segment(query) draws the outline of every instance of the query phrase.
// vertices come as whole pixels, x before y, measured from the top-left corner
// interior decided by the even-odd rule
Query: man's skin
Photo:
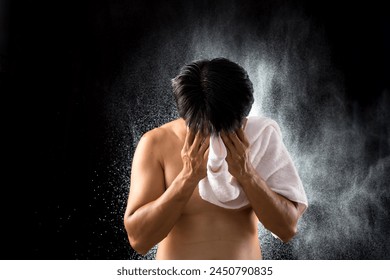
[[[178,119],[146,133],[139,142],[133,160],[130,192],[124,221],[130,243],[137,252],[144,254],[158,243],[156,259],[261,259],[261,252],[257,230],[258,220],[286,243],[295,235],[297,222],[302,212],[303,208],[271,190],[255,171],[248,158],[248,142],[241,128],[234,133],[220,133],[228,152],[227,159],[229,171],[239,182],[250,201],[250,205],[234,210],[222,208],[205,201],[199,196],[198,183],[206,174],[209,140],[209,136],[189,130],[183,119]]]

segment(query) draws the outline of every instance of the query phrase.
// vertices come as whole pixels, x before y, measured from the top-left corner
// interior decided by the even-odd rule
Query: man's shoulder
[[[158,143],[165,142],[179,133],[180,129],[182,125],[182,120],[178,119],[171,121],[151,130],[147,131],[142,137],[141,139],[142,141],[146,141],[152,144],[156,144]]]

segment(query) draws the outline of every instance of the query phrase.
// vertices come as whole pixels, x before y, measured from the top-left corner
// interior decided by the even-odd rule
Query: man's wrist
[[[238,176],[236,178],[240,185],[244,186],[250,184],[252,184],[255,179],[258,175],[257,175],[256,171],[251,164],[248,164],[244,170],[244,172]]]
[[[185,185],[193,186],[195,187],[198,183],[200,180],[200,179],[196,177],[194,173],[190,170],[186,168],[183,168],[179,175],[183,181]]]

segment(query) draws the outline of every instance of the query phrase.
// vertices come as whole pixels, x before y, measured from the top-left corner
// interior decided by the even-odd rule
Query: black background
[[[128,160],[128,166],[119,166],[121,174],[128,174],[126,179],[110,173],[108,166],[112,167],[115,160],[111,147],[117,145],[111,137],[104,109],[106,95],[132,53],[138,55],[142,40],[163,25],[171,25],[173,30],[180,27],[180,11],[187,8],[186,1],[111,1],[105,0],[85,1],[2,1],[3,12],[1,62],[2,133],[3,143],[3,181],[1,185],[1,259],[125,259],[137,257],[128,245],[121,221],[125,203],[123,199],[127,194],[118,194],[113,191],[113,184],[127,184],[133,146],[123,150],[124,158]],[[357,114],[360,122],[368,122],[385,88],[389,94],[390,36],[389,19],[383,6],[372,1],[368,4],[348,4],[341,1],[243,1],[240,11],[253,17],[253,21],[267,20],[260,16],[287,2],[302,8],[317,24],[322,26],[331,51],[332,64],[343,74],[349,114]],[[222,6],[224,1],[218,1],[213,4],[197,1],[188,6],[195,11],[207,13]],[[376,152],[378,147],[387,147],[389,135],[385,134],[371,142],[369,148]],[[113,214],[106,201],[117,201],[117,210]],[[390,258],[389,252],[384,251],[376,258]],[[389,151],[383,148],[380,153],[388,155]]]

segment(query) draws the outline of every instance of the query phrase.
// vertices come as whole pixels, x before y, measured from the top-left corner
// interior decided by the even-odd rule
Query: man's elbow
[[[298,210],[298,208],[296,208],[296,211],[292,212],[294,214],[290,220],[289,221],[285,221],[283,228],[282,230],[281,228],[281,234],[280,239],[285,243],[286,243],[290,242],[297,233],[297,229],[298,221],[300,216]]]
[[[141,255],[145,255],[151,248],[151,247],[146,246],[145,242],[139,237],[138,236],[137,238],[135,234],[132,234],[131,227],[131,226],[126,218],[125,217],[124,224],[125,228],[130,245],[137,253]]]
[[[279,237],[283,243],[288,243],[297,233],[297,227],[295,226],[289,226],[291,227],[286,227],[283,231],[283,232]]]
[[[146,247],[143,243],[136,239],[132,238],[128,235],[129,242],[131,247],[139,254],[144,256],[145,255],[146,255],[151,248]]]

